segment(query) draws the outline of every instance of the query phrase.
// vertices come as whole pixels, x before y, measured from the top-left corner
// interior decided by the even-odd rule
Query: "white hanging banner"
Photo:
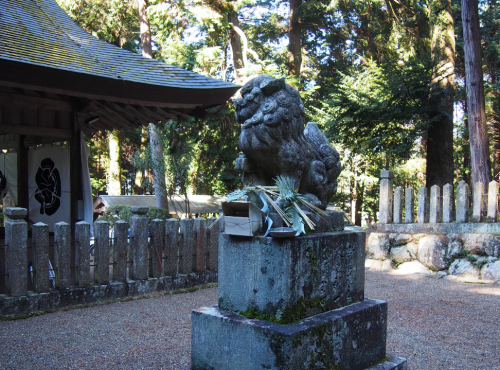
[[[0,153],[0,202],[8,190],[12,198],[16,204],[18,200],[17,181],[17,153]]]
[[[48,225],[50,231],[54,231],[54,224],[62,221],[70,223],[70,148],[63,148],[59,146],[45,146],[37,149],[30,149],[28,153],[28,172],[29,202],[29,217],[34,223],[38,222],[42,222]]]

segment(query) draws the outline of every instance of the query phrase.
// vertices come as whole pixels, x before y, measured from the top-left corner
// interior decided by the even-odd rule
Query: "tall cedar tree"
[[[431,4],[430,14],[431,38],[431,55],[433,67],[432,71],[430,104],[431,108],[427,138],[426,173],[426,184],[428,188],[434,185],[442,186],[448,183],[453,184],[453,120],[454,98],[454,77],[455,39],[451,0],[433,0]]]
[[[491,169],[489,155],[489,146],[486,122],[483,79],[481,51],[481,35],[479,25],[478,0],[462,0],[462,17],[464,37],[464,46],[467,98],[469,131],[471,154],[472,178],[473,185],[477,182],[482,182],[487,190],[487,185],[491,180]]]
[[[155,124],[151,123],[149,125],[151,150],[153,162],[154,185],[155,191],[155,206],[158,208],[165,208],[168,212],[168,200],[166,192],[163,152],[163,146],[160,137],[157,133],[157,129]],[[151,35],[150,24],[147,15],[148,0],[137,0],[139,16],[141,40],[141,47],[143,56],[151,59],[153,58],[151,40]]]

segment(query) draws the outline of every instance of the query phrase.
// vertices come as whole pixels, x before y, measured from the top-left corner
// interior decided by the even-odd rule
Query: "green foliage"
[[[164,124],[158,125],[158,138],[163,144],[165,161],[154,163],[151,153],[151,149],[148,145],[144,151],[137,150],[132,159],[136,168],[145,170],[155,167],[167,175],[167,192],[170,196],[175,193],[187,194],[189,187],[196,194],[225,194],[235,189],[240,183],[239,175],[234,168],[234,160],[238,155],[237,145],[239,134],[239,126],[235,119],[233,107],[224,109],[210,109],[205,117],[198,119],[190,117],[175,121],[171,120]]]
[[[130,206],[124,205],[115,205],[107,208],[103,215],[98,219],[101,221],[109,221],[112,227],[115,221],[121,220],[130,223],[130,219],[133,214],[130,209]],[[166,219],[171,218],[166,209],[154,207],[150,207],[146,215],[148,219],[149,223],[154,219]]]
[[[134,0],[57,0],[60,6],[84,29],[99,39],[120,47],[133,51],[137,51],[137,45],[139,41],[139,20],[137,8]]]

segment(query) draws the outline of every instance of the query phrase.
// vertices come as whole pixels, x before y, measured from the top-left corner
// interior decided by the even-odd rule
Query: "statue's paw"
[[[316,207],[321,208],[322,208],[322,204],[318,197],[316,195],[309,193],[307,193],[302,195],[306,201]],[[310,210],[306,205],[303,209]]]
[[[253,161],[244,155],[246,154],[241,154],[235,161],[235,166],[236,170],[244,172],[254,172],[256,171],[256,167],[254,161]]]

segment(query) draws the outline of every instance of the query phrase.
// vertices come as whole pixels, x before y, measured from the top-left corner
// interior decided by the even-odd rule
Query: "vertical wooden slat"
[[[54,225],[55,256],[57,270],[55,288],[61,290],[68,288],[72,285],[71,279],[74,262],[72,259],[71,246],[71,225],[65,222],[59,222]]]
[[[130,220],[130,256],[132,261],[131,270],[131,279],[136,280],[144,280],[148,278],[148,268],[149,264],[148,257],[148,221],[146,214],[149,208],[140,206],[132,206],[130,210],[134,213]]]
[[[207,241],[206,232],[206,219],[199,217],[194,220],[195,242],[195,252],[196,256],[195,261],[194,271],[201,272],[206,270],[206,245]]]
[[[75,238],[76,246],[75,250],[76,254],[76,264],[77,268],[76,279],[77,286],[81,287],[85,287],[91,284],[90,277],[90,224],[84,221],[80,221],[75,224]]]
[[[218,243],[219,225],[215,225],[211,228],[208,228],[216,221],[216,217],[211,218],[207,219],[207,242],[208,250],[207,265],[207,269],[213,271],[218,269]],[[223,221],[221,219],[219,222]]]
[[[179,237],[180,239],[179,230],[179,220],[172,218],[165,221],[165,237],[166,259],[166,265],[165,274],[168,276],[173,276],[177,275],[178,267],[178,257]]]
[[[164,275],[164,270],[163,257],[165,238],[165,221],[160,219],[155,219],[151,221],[150,232],[150,244],[151,274],[152,277],[156,278]]]
[[[127,269],[128,247],[128,223],[122,220],[114,221],[114,245],[113,254],[114,252],[113,260],[114,264],[113,273],[113,281],[127,281]]]
[[[180,227],[179,250],[179,274],[185,274],[193,272],[194,262],[194,245],[195,243],[193,225],[194,227],[194,220],[187,218],[180,220]]]
[[[109,233],[110,223],[106,221],[95,221],[94,224],[94,260],[96,265],[95,272],[95,283],[101,285],[109,283]]]

